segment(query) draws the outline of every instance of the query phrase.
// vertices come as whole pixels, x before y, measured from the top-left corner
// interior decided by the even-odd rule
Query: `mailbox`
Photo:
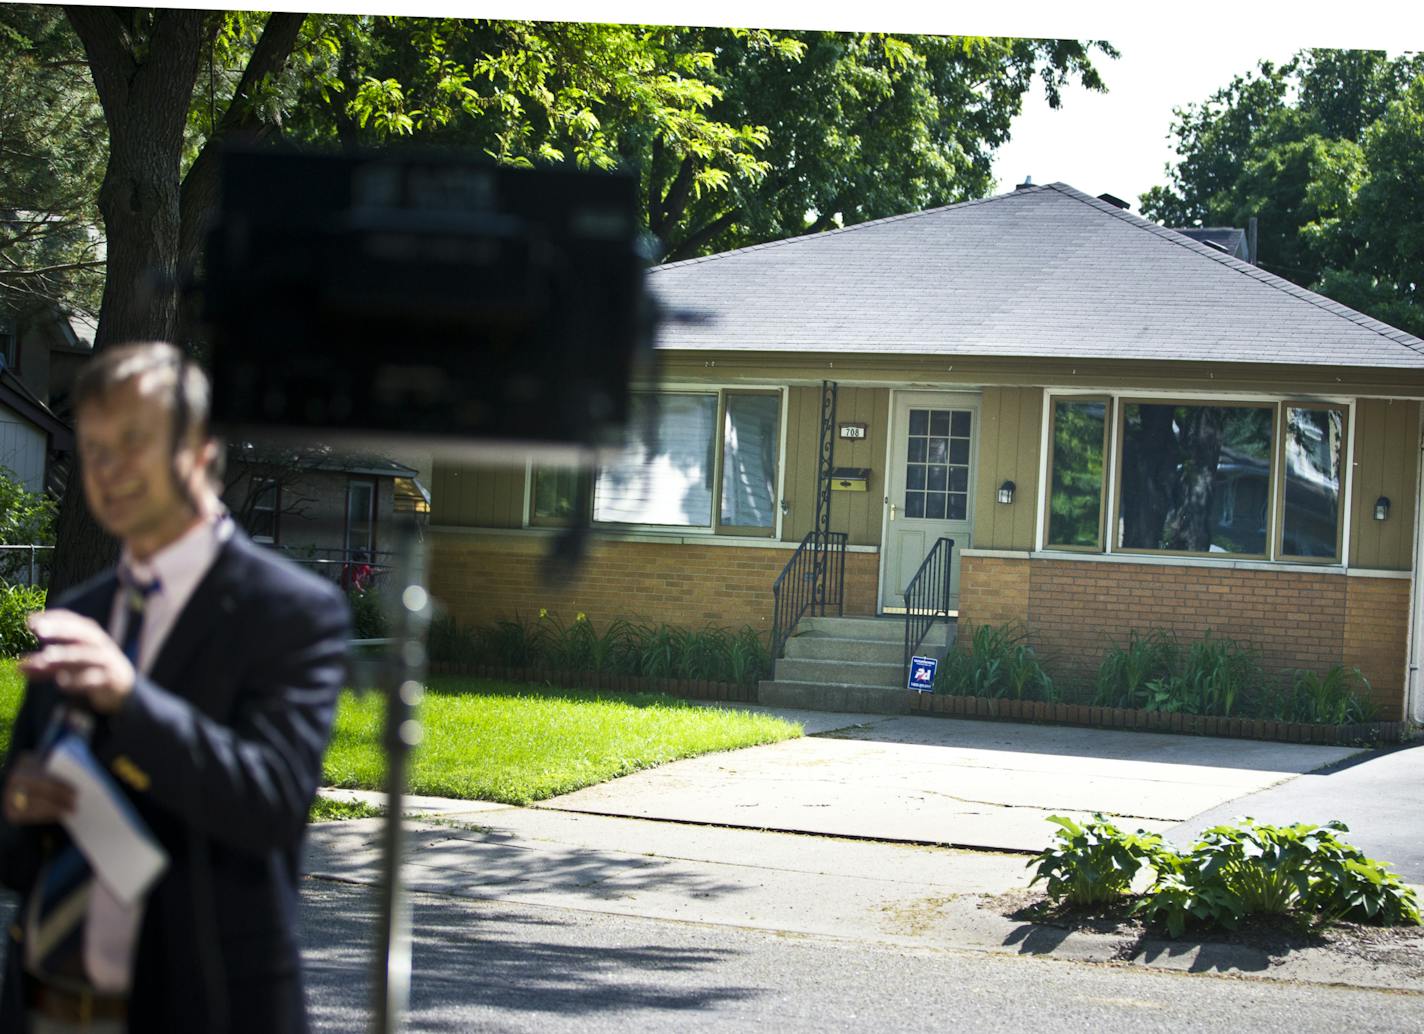
[[[869,468],[837,467],[832,470],[831,479],[831,490],[836,491],[859,492],[867,492],[870,473]]]

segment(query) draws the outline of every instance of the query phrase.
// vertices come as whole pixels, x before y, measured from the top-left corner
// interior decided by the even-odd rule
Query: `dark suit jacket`
[[[129,1023],[132,1031],[225,1030],[233,1034],[305,1031],[306,1021],[295,934],[300,845],[345,671],[350,611],[340,591],[234,531],[166,638],[149,676],[139,676],[132,696],[115,715],[97,721],[92,744],[96,758],[113,773],[170,856],[170,866],[149,893],[136,951]],[[15,828],[0,820],[0,881],[24,896],[30,892],[43,851],[64,833],[59,826]],[[30,749],[43,732],[58,695],[52,684],[32,684],[15,723],[11,754]],[[24,1030],[20,985],[23,932],[17,923],[10,931],[3,993],[0,997],[0,1032]],[[117,582],[111,571],[50,605],[72,609],[107,626]]]

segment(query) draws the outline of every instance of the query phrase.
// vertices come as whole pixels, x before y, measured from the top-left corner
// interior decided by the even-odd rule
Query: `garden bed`
[[[565,688],[627,693],[658,693],[683,699],[757,703],[757,686],[715,680],[655,677],[598,672],[581,672],[539,667],[517,667],[432,661],[429,666],[431,674],[451,675],[549,685]]]
[[[1362,746],[1403,743],[1417,735],[1417,727],[1406,721],[1380,721],[1333,725],[1191,714],[1134,708],[1100,707],[1086,704],[909,692],[911,713],[950,717],[1023,722],[1027,721],[1079,726],[1339,746]]]

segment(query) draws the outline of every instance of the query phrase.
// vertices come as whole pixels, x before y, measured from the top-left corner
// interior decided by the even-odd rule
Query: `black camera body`
[[[442,153],[312,154],[271,150],[226,152],[222,167],[220,215],[207,243],[203,315],[212,332],[213,421],[228,433],[364,439],[464,454],[477,447],[479,458],[587,450],[616,443],[627,418],[629,385],[639,364],[650,358],[653,321],[645,288],[635,178],[623,175],[509,168]]]

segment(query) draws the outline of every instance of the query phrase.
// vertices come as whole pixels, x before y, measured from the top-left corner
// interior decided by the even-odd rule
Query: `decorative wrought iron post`
[[[823,381],[822,387],[818,477],[815,514],[813,529],[815,535],[814,588],[814,599],[820,615],[825,616],[826,584],[829,561],[828,555],[831,487],[835,433],[837,382]]]

